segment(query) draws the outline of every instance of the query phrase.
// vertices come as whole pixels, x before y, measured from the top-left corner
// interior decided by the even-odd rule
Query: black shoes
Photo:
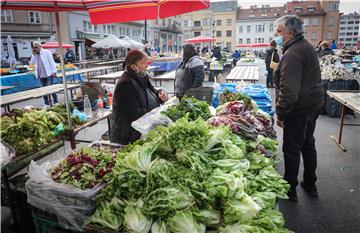
[[[289,198],[288,200],[293,202],[297,202],[298,199],[297,196],[296,188],[292,189],[294,188],[290,188],[288,192],[287,193],[288,198]]]
[[[318,196],[318,194],[317,189],[315,185],[313,187],[309,187],[304,181],[301,181],[300,186],[304,189],[308,196],[315,198],[319,197]]]

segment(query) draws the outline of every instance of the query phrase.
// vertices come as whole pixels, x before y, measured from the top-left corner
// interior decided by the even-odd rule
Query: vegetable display
[[[331,80],[329,81],[338,80],[345,80],[349,79],[360,78],[358,74],[355,74],[351,72],[353,71],[342,64],[341,65],[342,58],[336,55],[327,55],[320,58],[319,57],[319,62],[321,70],[321,76],[322,80]]]
[[[115,159],[118,149],[110,147],[104,146],[95,146],[91,147],[83,147],[78,151],[73,152],[70,154],[56,166],[52,168],[50,172],[53,179],[58,182],[65,184],[69,184],[78,188],[83,189],[87,188],[91,188],[102,181],[108,173],[110,173],[115,163]]]
[[[254,109],[254,107],[247,102],[247,104],[242,101],[233,101],[218,107],[218,113],[207,121],[214,126],[225,125],[231,128],[232,132],[241,136],[248,139],[256,140],[257,136],[260,135],[275,139],[276,137],[276,133],[272,126],[271,119],[268,115]]]
[[[179,103],[175,105],[171,106],[165,111],[164,110],[163,114],[169,117],[174,122],[186,115],[187,113],[190,120],[195,120],[199,117],[201,117],[206,120],[207,119],[211,117],[211,114],[209,109],[209,105],[204,101],[200,101],[192,97],[183,97]]]
[[[65,105],[61,104],[57,104],[47,110],[28,109],[28,110],[13,109],[10,113],[6,113],[1,116],[1,138],[15,149],[17,155],[20,155],[36,151],[39,147],[52,141],[57,136],[52,132],[56,127],[56,126],[62,123],[66,124],[67,120],[67,117]],[[74,117],[74,124],[79,124],[80,122],[78,118]]]
[[[233,134],[229,127],[222,126],[214,127],[201,118],[190,120],[188,115],[176,121],[171,127],[159,126],[148,133],[147,137],[134,143],[123,150],[118,152],[112,172],[105,178],[108,184],[97,198],[98,206],[95,213],[86,222],[122,232],[155,233],[205,233],[205,231],[224,232],[290,232],[283,227],[284,221],[280,212],[274,210],[275,198],[285,198],[289,186],[275,170],[277,142],[271,139],[260,135],[256,140],[250,140],[245,137]],[[235,114],[249,110],[240,102],[231,108],[223,108]],[[273,152],[272,157],[265,156],[264,151]]]

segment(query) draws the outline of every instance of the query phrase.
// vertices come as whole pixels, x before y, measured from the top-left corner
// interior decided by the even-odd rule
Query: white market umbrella
[[[92,47],[97,48],[128,48],[129,44],[125,41],[121,39],[120,39],[114,35],[110,35],[105,38],[98,41],[92,45]]]
[[[13,41],[10,35],[9,34],[6,41],[7,41],[8,58],[8,61],[10,65],[11,67],[11,65],[16,63],[15,52],[13,45],[12,46]]]
[[[49,39],[49,42],[56,42],[56,40],[54,36],[55,35],[51,35]]]
[[[136,48],[140,49],[144,48],[144,45],[141,43],[128,37],[125,37],[121,39],[125,41],[129,44],[129,47],[126,48],[134,49]]]

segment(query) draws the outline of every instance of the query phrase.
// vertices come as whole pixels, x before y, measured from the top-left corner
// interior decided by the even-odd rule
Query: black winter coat
[[[274,62],[278,63],[280,59],[279,60],[279,56],[276,48],[272,47],[266,50],[266,52],[265,65],[266,63],[266,70],[271,72],[273,71],[270,67],[270,66],[272,55],[274,52],[274,56],[273,58]]]
[[[324,103],[324,92],[322,87],[320,67],[316,52],[312,46],[302,35],[299,35],[284,44],[283,49],[283,54],[278,67],[274,74],[274,82],[276,86],[276,111],[277,117],[280,121],[284,121],[291,115],[311,113],[321,109]]]
[[[141,134],[132,127],[131,123],[156,107],[160,106],[161,100],[157,97],[160,90],[156,90],[149,81],[149,77],[139,77],[134,71],[125,71],[115,88],[113,100],[113,105],[112,124],[110,141],[116,143],[125,145],[134,142],[140,138]]]

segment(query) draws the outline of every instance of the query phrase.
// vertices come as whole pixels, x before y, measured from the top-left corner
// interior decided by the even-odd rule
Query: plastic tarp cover
[[[93,201],[93,199],[101,190],[106,185],[103,183],[99,184],[91,189],[82,190],[69,185],[58,183],[53,180],[48,171],[52,167],[61,161],[51,162],[46,162],[40,165],[33,161],[30,162],[28,175],[29,179],[25,185],[27,193],[27,202],[31,205],[43,211],[54,214],[58,217],[58,223],[62,225],[65,228],[73,230],[82,231],[82,226],[86,219],[91,215],[95,208]]]

